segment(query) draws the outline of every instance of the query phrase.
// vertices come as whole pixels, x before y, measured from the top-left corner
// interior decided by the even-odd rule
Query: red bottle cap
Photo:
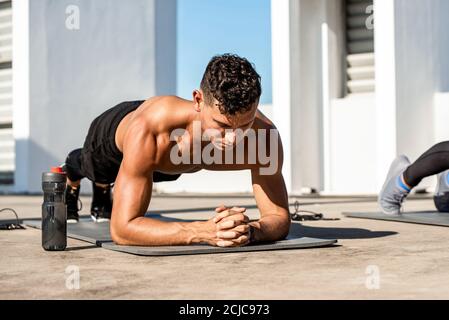
[[[52,173],[56,173],[63,174],[64,172],[62,168],[60,167],[52,167],[51,170]]]

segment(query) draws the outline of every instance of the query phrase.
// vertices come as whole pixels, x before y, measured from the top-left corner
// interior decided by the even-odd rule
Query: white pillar
[[[271,0],[271,6],[272,40],[272,77],[273,89],[272,93],[273,107],[273,121],[278,129],[283,142],[284,156],[283,173],[288,193],[292,190],[291,145],[291,76],[290,55],[291,51],[290,40],[290,0]]]
[[[29,22],[29,0],[12,1],[13,17],[13,64],[13,129],[15,144],[15,157],[14,192],[23,192],[28,190],[29,166],[29,157],[30,118],[29,73],[29,33],[30,29]]]
[[[375,62],[376,84],[376,137],[377,159],[377,184],[379,191],[385,178],[390,164],[396,155],[397,149],[396,112],[397,93],[396,82],[395,18],[395,0],[383,1],[385,0],[374,0],[375,42]]]

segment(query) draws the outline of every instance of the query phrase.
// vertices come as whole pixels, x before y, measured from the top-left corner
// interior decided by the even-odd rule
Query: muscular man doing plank
[[[260,77],[248,60],[231,54],[213,57],[208,64],[199,89],[194,91],[192,101],[173,96],[154,97],[145,101],[124,102],[108,110],[95,119],[91,125],[82,149],[74,150],[68,155],[65,166],[68,178],[66,194],[69,222],[78,222],[78,199],[81,179],[86,177],[93,182],[93,199],[90,213],[95,221],[111,220],[111,237],[117,244],[154,246],[161,245],[185,245],[203,243],[221,247],[242,246],[252,242],[281,240],[288,235],[290,224],[287,193],[282,174],[283,153],[280,138],[274,124],[257,109],[261,92]],[[186,222],[164,222],[144,216],[150,204],[153,183],[177,180],[182,173],[192,173],[202,170],[250,170],[254,195],[260,214],[260,220],[250,222],[243,208],[218,207],[213,218],[208,221]],[[112,183],[114,187],[113,202],[111,196]]]

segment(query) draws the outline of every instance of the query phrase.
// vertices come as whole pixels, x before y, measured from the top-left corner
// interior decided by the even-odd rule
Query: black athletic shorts
[[[122,119],[127,115],[138,108],[145,101],[132,101],[130,102],[124,102],[108,110],[95,119],[90,126],[83,148],[72,151],[67,158],[66,163],[66,169],[69,179],[73,181],[77,181],[85,177],[94,182],[105,184],[110,184],[114,183],[118,174],[123,155],[116,145],[115,140],[115,133]],[[153,182],[172,181],[177,180],[181,174],[173,175],[165,174],[160,172],[153,172]]]

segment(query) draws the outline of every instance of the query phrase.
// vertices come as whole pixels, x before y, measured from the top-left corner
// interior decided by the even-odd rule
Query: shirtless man
[[[81,179],[86,177],[93,182],[93,199],[90,213],[95,221],[111,220],[111,237],[117,244],[150,246],[167,245],[185,245],[201,243],[224,247],[243,246],[253,242],[281,240],[287,236],[291,223],[288,207],[288,197],[282,173],[283,154],[281,142],[274,124],[257,109],[261,92],[260,78],[250,62],[235,55],[227,54],[212,58],[204,74],[200,89],[193,92],[193,102],[172,96],[155,97],[145,101],[125,102],[105,112],[93,121],[82,149],[74,150],[68,155],[65,166],[68,178],[66,197],[68,212],[68,221],[76,223],[78,219],[77,205]],[[177,180],[182,173],[191,173],[203,170],[251,170],[253,192],[260,214],[260,220],[250,221],[245,214],[245,208],[236,207],[230,208],[222,206],[218,207],[213,218],[207,221],[187,222],[164,222],[144,216],[149,206],[154,182]],[[237,161],[237,151],[231,162],[206,160],[201,157],[208,146],[213,146],[210,154],[217,155],[236,150],[244,144],[242,161]],[[268,158],[272,162],[262,161],[255,155],[256,151],[269,150]],[[258,139],[257,149],[249,146],[249,135],[250,130]],[[113,203],[111,195],[112,183],[114,187]]]

